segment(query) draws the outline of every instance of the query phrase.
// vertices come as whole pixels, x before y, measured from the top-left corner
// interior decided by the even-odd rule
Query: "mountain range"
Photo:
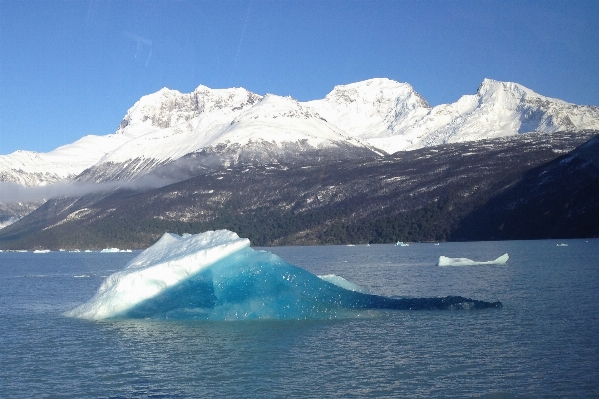
[[[390,164],[406,169],[406,177],[394,176],[398,181],[414,179],[424,182],[430,166],[443,160],[442,168],[460,170],[467,154],[487,154],[489,145],[495,149],[509,148],[510,157],[519,159],[522,165],[497,174],[506,183],[507,174],[519,176],[552,160],[551,156],[534,156],[535,162],[517,154],[537,153],[521,143],[534,143],[555,148],[550,151],[554,158],[592,138],[599,125],[599,107],[572,104],[538,94],[518,84],[485,79],[474,95],[465,95],[454,103],[432,107],[408,84],[385,79],[373,79],[336,87],[323,99],[305,102],[270,94],[262,96],[241,88],[216,89],[200,86],[191,93],[165,89],[143,97],[128,110],[115,133],[104,136],[88,136],[48,153],[20,151],[0,157],[0,221],[7,225],[30,213],[12,228],[21,227],[20,239],[38,229],[51,229],[52,223],[33,223],[35,213],[60,225],[90,216],[93,212],[84,207],[64,215],[67,219],[55,219],[66,210],[55,207],[51,218],[47,208],[62,202],[97,204],[98,198],[123,198],[128,195],[158,195],[156,191],[197,179],[217,179],[219,173],[226,175],[236,174],[255,177],[235,183],[240,187],[278,169],[283,174],[278,181],[260,183],[264,193],[285,186],[285,176],[325,167],[328,171],[341,165],[337,173],[327,176],[333,188],[348,169],[362,178],[364,170],[389,175],[380,169]],[[419,199],[403,211],[415,211],[452,195],[449,189],[444,195],[427,198],[414,194]],[[263,243],[319,242],[315,237],[302,241],[296,233],[294,240],[291,235],[258,240]],[[479,167],[491,168],[486,164],[496,164],[501,154],[492,153]],[[435,186],[452,186],[428,179],[429,188],[422,187],[423,192],[435,192]],[[355,183],[357,192],[369,196],[374,188]],[[142,246],[149,243],[130,236],[130,242]],[[10,228],[0,229],[0,241],[8,235]],[[201,213],[207,210],[191,206],[193,194],[187,207]],[[393,215],[402,210],[391,199]],[[484,196],[487,200],[501,192],[488,191]],[[272,202],[269,206],[281,209],[285,200],[280,203]],[[170,219],[160,215],[152,215],[153,220]],[[227,212],[245,208],[239,203]],[[187,210],[176,214],[181,222]],[[403,163],[412,158],[412,169]],[[195,224],[202,218],[186,218]],[[29,226],[28,234],[23,233],[22,226]],[[219,199],[205,200],[218,205]],[[234,194],[236,185],[226,190]],[[285,219],[284,211],[276,216]],[[455,239],[459,230],[453,230]]]
[[[45,185],[66,180],[104,182],[119,179],[134,179],[154,169],[191,154],[205,154],[207,165],[216,162],[225,166],[246,160],[265,163],[320,153],[326,149],[328,158],[352,159],[358,154],[376,156],[444,144],[494,138],[530,132],[548,132],[599,129],[599,107],[576,105],[540,95],[518,84],[485,79],[474,95],[464,95],[457,102],[433,107],[408,84],[386,79],[372,79],[366,81],[335,87],[324,99],[305,102],[270,94],[263,96],[252,93],[242,88],[216,89],[200,86],[190,93],[182,93],[164,88],[157,92],[143,97],[128,110],[115,133],[104,136],[88,136],[47,153],[20,151],[0,156],[0,181],[29,186]]]

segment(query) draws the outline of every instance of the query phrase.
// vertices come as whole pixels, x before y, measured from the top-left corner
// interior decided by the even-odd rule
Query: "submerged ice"
[[[195,319],[220,320],[329,318],[351,316],[364,309],[464,309],[500,307],[501,302],[490,303],[456,296],[437,298],[391,298],[370,294],[363,288],[340,277],[332,275],[319,277],[286,261],[270,252],[251,249],[249,240],[240,238],[233,232],[222,230],[193,235],[165,234],[159,241],[128,263],[124,269],[109,276],[89,301],[66,313],[67,316],[96,320],[118,318]]]

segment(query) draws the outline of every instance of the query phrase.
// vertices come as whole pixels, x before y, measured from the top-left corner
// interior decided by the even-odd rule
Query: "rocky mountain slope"
[[[0,231],[0,248],[99,248],[116,246],[131,248],[146,247],[166,231],[181,233],[226,228],[250,238],[255,245],[387,242],[421,240],[494,239],[503,237],[498,232],[510,238],[559,238],[598,235],[596,215],[599,201],[593,191],[598,179],[593,167],[597,153],[596,138],[578,149],[574,149],[597,135],[598,131],[544,134],[538,133],[472,142],[448,144],[369,159],[324,161],[319,164],[278,163],[254,165],[233,165],[228,168],[204,172],[184,181],[149,190],[126,189],[74,198],[57,198],[50,200],[26,217]],[[525,209],[534,208],[539,199],[550,199],[548,208],[538,208],[560,216],[528,231],[521,226],[536,226],[533,217],[543,221],[543,216]],[[569,215],[586,215],[590,222],[584,224]],[[539,194],[536,177],[543,181],[547,189]],[[520,215],[510,224],[505,222],[511,213]],[[579,183],[558,189],[564,181]],[[574,169],[559,169],[559,165],[576,165]],[[567,214],[563,212],[564,201],[570,206]]]
[[[518,84],[484,80],[475,94],[464,96],[454,103],[433,107],[408,84],[385,79],[370,80],[335,87],[324,99],[305,102],[269,94],[262,96],[241,88],[216,89],[200,86],[191,93],[165,89],[143,97],[127,111],[116,133],[105,136],[88,136],[48,153],[20,151],[0,157],[0,226],[6,226],[22,217],[49,198],[90,194],[128,187],[133,190],[152,189],[203,174],[212,173],[229,168],[259,167],[278,163],[293,167],[344,161],[360,163],[386,159],[390,155],[453,143],[472,142],[475,147],[483,140],[529,133],[548,134],[558,131],[580,132],[586,129],[599,129],[599,107],[581,106],[542,96]]]

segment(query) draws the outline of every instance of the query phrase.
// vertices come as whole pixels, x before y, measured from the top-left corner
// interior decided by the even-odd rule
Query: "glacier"
[[[499,257],[494,260],[488,261],[476,261],[466,258],[452,258],[444,256],[440,256],[437,265],[442,267],[449,266],[461,266],[484,265],[499,265],[504,264],[509,260],[509,255],[506,253]]]
[[[194,235],[178,235],[167,233],[158,241],[129,262],[124,269],[108,276],[94,296],[88,301],[65,313],[64,316],[93,320],[139,318],[164,320],[168,319],[181,320],[323,319],[358,316],[368,309],[423,310],[432,309],[476,309],[501,307],[501,302],[487,302],[456,296],[425,298],[386,297],[370,294],[364,289],[338,276],[330,275],[319,277],[286,261],[270,252],[251,249],[249,240],[227,230],[217,230]]]

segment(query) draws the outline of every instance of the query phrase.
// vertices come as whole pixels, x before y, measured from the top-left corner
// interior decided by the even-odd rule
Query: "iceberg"
[[[499,265],[504,264],[509,260],[509,255],[506,253],[494,260],[488,261],[476,261],[466,258],[452,258],[444,256],[440,256],[437,265],[440,266],[461,266],[484,265]]]
[[[93,320],[135,318],[187,320],[318,319],[358,316],[364,309],[473,309],[502,307],[500,302],[487,302],[456,296],[433,298],[392,298],[369,294],[362,288],[340,277],[332,275],[319,277],[286,261],[270,252],[251,249],[249,240],[227,230],[217,230],[194,235],[178,235],[167,233],[158,241],[129,262],[124,269],[107,277],[93,297],[87,302],[65,313],[66,316]]]
[[[118,248],[106,248],[99,251],[102,253],[115,253],[128,252],[132,252],[132,250],[128,249],[123,250]]]

